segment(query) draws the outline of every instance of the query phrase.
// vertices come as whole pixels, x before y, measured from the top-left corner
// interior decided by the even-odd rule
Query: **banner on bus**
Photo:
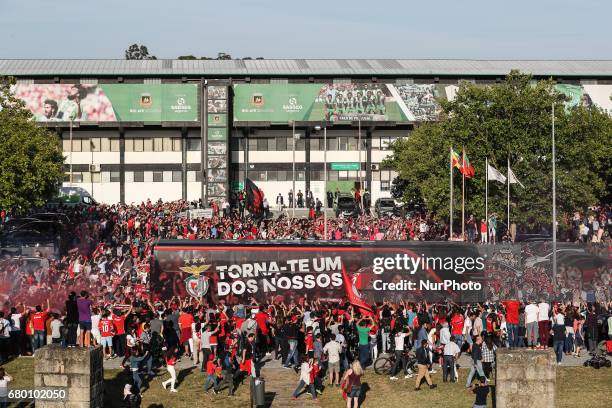
[[[151,290],[163,299],[179,296],[207,297],[212,301],[247,301],[251,298],[262,300],[279,297],[296,300],[303,297],[334,300],[356,297],[366,302],[407,299],[435,301],[449,299],[475,302],[483,299],[485,260],[473,245],[450,243],[432,243],[383,241],[374,241],[359,243],[334,243],[316,244],[288,242],[280,243],[265,242],[248,244],[235,242],[203,243],[184,241],[165,241],[154,247],[155,263],[151,278]]]

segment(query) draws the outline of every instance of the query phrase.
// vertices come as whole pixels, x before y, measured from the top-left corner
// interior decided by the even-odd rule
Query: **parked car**
[[[396,204],[394,198],[378,198],[375,203],[375,214],[379,217],[388,216],[399,215],[399,209]]]
[[[359,216],[360,212],[359,206],[352,195],[348,193],[340,193],[337,197],[335,201],[335,208],[336,218],[341,216],[346,217],[354,217]]]

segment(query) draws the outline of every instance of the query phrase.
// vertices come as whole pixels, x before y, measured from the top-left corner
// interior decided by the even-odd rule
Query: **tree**
[[[551,109],[555,103],[557,186],[557,204],[560,218],[577,210],[583,210],[605,198],[612,176],[612,118],[598,108],[591,106],[579,106],[570,109],[564,106],[565,97],[556,91],[552,79],[531,84],[531,76],[512,71],[503,83],[486,87],[462,82],[453,101],[441,101],[442,110],[440,122],[418,125],[408,138],[401,139],[392,145],[392,155],[385,163],[396,170],[403,185],[404,200],[422,201],[428,210],[436,212],[439,219],[448,223],[450,194],[449,181],[449,150],[451,146],[460,153],[463,146],[476,172],[475,178],[466,180],[466,217],[471,214],[484,219],[485,205],[485,158],[504,174],[508,158],[515,174],[525,186],[511,185],[511,220],[526,228],[547,227],[550,231],[552,176],[551,151]],[[497,212],[504,221],[506,212],[506,186],[493,181],[489,183],[489,213]],[[454,212],[455,226],[461,218],[461,179],[458,171],[454,171]]]
[[[149,54],[148,48],[144,45],[132,44],[125,51],[125,60],[155,60],[158,59],[154,56]]]
[[[57,195],[63,176],[62,168],[64,160],[57,138],[49,129],[37,126],[31,112],[26,108],[24,103],[12,94],[11,87],[15,83],[13,78],[0,77],[0,149],[3,153],[0,157],[0,208],[20,213],[32,207],[44,205],[49,199]]]

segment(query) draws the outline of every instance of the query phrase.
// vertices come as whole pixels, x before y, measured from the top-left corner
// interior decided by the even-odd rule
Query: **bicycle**
[[[397,359],[395,353],[391,354],[384,353],[379,356],[374,363],[373,367],[376,374],[381,375],[390,375],[391,371],[395,364]],[[404,350],[403,355],[406,360],[406,364],[404,368],[405,373],[410,369],[413,373],[417,371],[417,362],[416,357],[413,352],[405,351]]]

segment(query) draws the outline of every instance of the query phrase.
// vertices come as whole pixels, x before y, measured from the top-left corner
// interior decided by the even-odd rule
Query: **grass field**
[[[471,407],[475,398],[463,388],[463,383],[456,384],[442,383],[440,372],[432,376],[439,387],[433,391],[424,386],[420,392],[413,391],[414,385],[413,380],[399,380],[392,383],[386,376],[378,376],[369,370],[363,380],[369,388],[362,406],[380,408],[441,407],[448,408]],[[168,377],[164,371],[150,383],[150,388],[144,390],[142,407],[161,408],[191,408],[198,407],[211,408],[215,407],[236,408],[249,407],[248,383],[239,387],[235,398],[228,398],[225,391],[218,395],[204,394],[202,389],[204,378],[199,372],[192,369],[185,369],[178,372],[179,383],[177,387],[178,393],[172,394],[162,388],[160,383]],[[558,369],[557,399],[556,406],[560,408],[586,407],[591,408],[612,408],[612,369],[595,370],[591,368],[576,367]],[[105,407],[120,407],[124,384],[131,381],[130,375],[120,370],[105,370]],[[22,387],[33,388],[33,359],[21,358],[4,365],[8,373],[13,376],[12,388]],[[345,407],[340,390],[335,388],[324,391],[317,406],[333,408]],[[297,382],[297,375],[291,371],[274,370],[280,376],[294,376],[296,381],[290,381],[293,387]],[[305,406],[311,406],[308,395],[301,395]],[[461,372],[463,380],[468,372]]]

